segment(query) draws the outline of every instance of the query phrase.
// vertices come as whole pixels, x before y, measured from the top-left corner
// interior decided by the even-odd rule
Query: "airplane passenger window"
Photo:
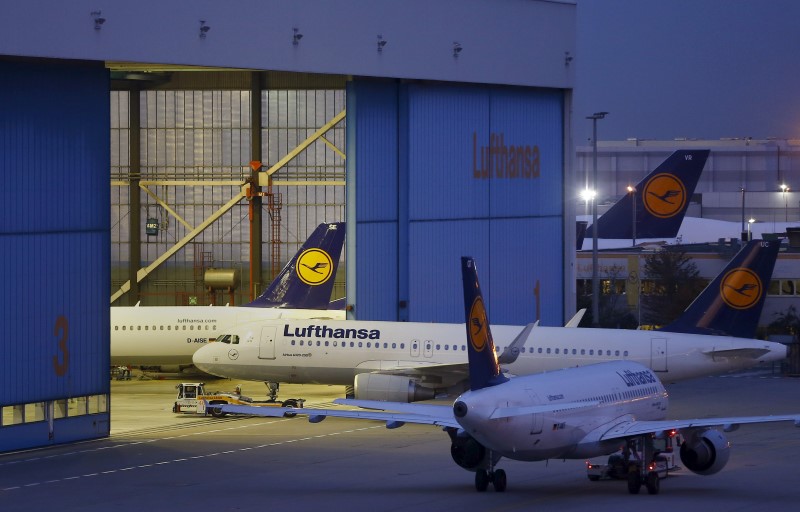
[[[609,356],[611,355],[611,351],[609,350],[607,350],[606,355]]]
[[[541,354],[542,352],[542,347],[539,347],[538,349],[538,353]]]
[[[575,355],[577,354],[577,350],[576,349],[572,349],[572,354]]]
[[[628,356],[628,352],[627,350],[623,352],[623,354],[626,358]]]
[[[550,354],[551,353],[551,349],[549,348],[547,348],[546,351],[547,354]]]
[[[403,349],[405,348],[405,344],[403,343],[401,343],[400,348]]]
[[[329,346],[329,341],[325,341],[324,346],[327,347]]]
[[[440,346],[438,343],[436,346],[436,350],[439,351],[440,351]]]
[[[581,355],[585,355],[585,349],[581,349]]]
[[[139,325],[138,327],[137,325],[137,330],[141,330],[141,325]]]
[[[396,343],[392,343],[392,344],[391,348],[394,349],[396,349]]]
[[[149,330],[149,326],[145,325],[145,330]]]
[[[350,343],[350,347],[353,348],[354,346],[354,342],[351,341]]]
[[[589,355],[594,355],[594,350],[592,349],[589,350]]]
[[[555,354],[559,354],[559,350],[557,347],[555,350]]]
[[[115,330],[119,330],[119,326],[115,326],[114,328]]]
[[[371,343],[369,342],[367,342],[367,348],[371,348]],[[360,347],[360,344],[359,345]]]

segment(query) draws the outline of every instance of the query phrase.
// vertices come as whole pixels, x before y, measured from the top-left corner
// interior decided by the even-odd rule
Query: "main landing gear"
[[[277,400],[277,396],[279,389],[279,382],[264,382],[267,387],[269,400],[273,402]]]
[[[494,470],[494,463],[491,462],[489,469],[478,468],[475,473],[475,487],[478,492],[484,492],[487,490],[489,483],[492,483],[496,492],[505,492],[507,485],[507,481],[506,472],[502,469]],[[493,460],[490,452],[489,459],[491,461]]]

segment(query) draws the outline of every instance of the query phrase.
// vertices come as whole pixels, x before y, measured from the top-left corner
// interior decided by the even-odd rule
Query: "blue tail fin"
[[[773,270],[781,243],[781,240],[752,240],[740,250],[723,270],[703,291],[678,319],[659,330],[671,332],[680,332],[702,334],[714,334],[748,338],[754,338]]]
[[[328,309],[345,235],[345,223],[321,223],[278,275],[262,295],[245,306],[268,308],[316,309],[322,310]]]
[[[636,238],[672,238],[676,237],[706,161],[711,150],[677,150],[660,165],[635,186],[635,193],[625,195],[598,219],[598,238],[609,239],[633,239],[633,202],[636,201]],[[594,225],[586,230],[586,238],[593,238]]]
[[[476,266],[474,260],[468,257],[462,257],[462,275],[464,295],[470,386],[471,391],[499,384],[508,380],[501,372],[478,279]]]

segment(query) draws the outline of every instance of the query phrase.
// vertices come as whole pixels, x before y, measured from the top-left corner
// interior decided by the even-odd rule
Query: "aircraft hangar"
[[[566,200],[566,184],[573,182],[569,116],[574,75],[576,8],[574,2],[465,0],[378,2],[348,0],[334,3],[245,0],[234,5],[210,1],[112,3],[48,1],[8,5],[0,22],[0,111],[0,167],[4,181],[0,256],[4,273],[1,314],[3,320],[0,452],[109,435],[109,294],[113,304],[201,303],[207,299],[238,303],[253,294],[318,221],[347,221],[346,294],[350,315],[359,319],[461,321],[458,257],[469,253],[479,262],[494,323],[525,323],[536,317],[546,324],[560,324],[574,303],[574,204]],[[228,294],[199,287],[196,271],[212,265],[237,270],[242,283]]]

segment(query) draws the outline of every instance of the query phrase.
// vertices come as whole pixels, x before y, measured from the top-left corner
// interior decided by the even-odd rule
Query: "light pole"
[[[785,184],[781,184],[780,187],[781,188],[784,199],[785,205],[785,222],[789,223],[788,222],[788,199],[787,192],[789,192],[790,188],[790,187]]]
[[[592,247],[592,323],[593,327],[599,327],[599,289],[598,266],[598,232],[597,221],[598,217],[597,206],[597,201],[595,200],[592,207],[593,244]],[[596,194],[598,190],[597,167],[597,120],[603,119],[609,112],[596,112],[586,118],[592,120],[593,130],[592,134],[593,150],[593,188]]]
[[[750,218],[749,218],[747,227],[748,231],[747,230],[748,240],[747,239],[748,243],[752,238],[751,232],[751,228],[752,224],[757,220],[752,217]]]
[[[637,210],[636,193],[637,191],[635,187],[629,185],[627,188],[628,192],[631,194],[632,200],[632,247],[636,247],[636,236],[637,214]]]

